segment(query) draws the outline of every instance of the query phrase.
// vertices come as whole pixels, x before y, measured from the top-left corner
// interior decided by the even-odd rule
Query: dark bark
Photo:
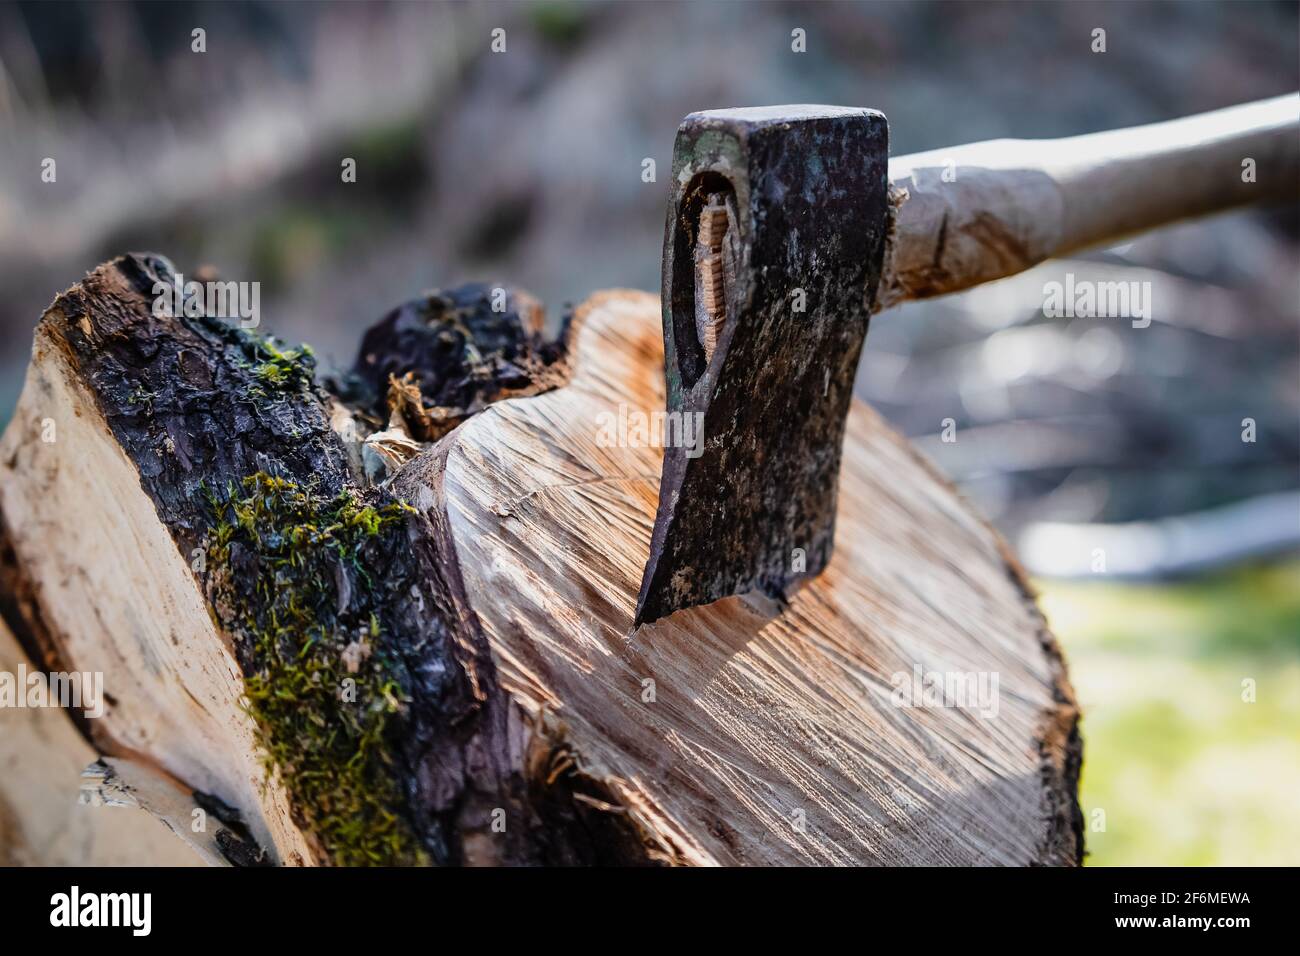
[[[427,294],[395,308],[364,334],[356,361],[350,373],[330,384],[338,395],[379,422],[386,422],[394,409],[401,413],[410,434],[420,440],[436,440],[464,419],[501,398],[538,393],[561,383],[566,378],[563,341],[550,342],[543,335],[543,309],[531,296],[498,286],[476,283]]]

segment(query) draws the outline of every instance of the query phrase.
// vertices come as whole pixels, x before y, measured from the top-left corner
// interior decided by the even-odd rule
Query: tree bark
[[[1078,863],[1082,853],[1077,712],[1060,654],[1003,542],[901,438],[861,403],[850,412],[833,562],[780,608],[760,598],[731,598],[633,631],[631,620],[656,508],[662,450],[640,439],[607,441],[609,424],[664,410],[659,301],[640,292],[600,292],[579,309],[563,343],[544,342],[532,300],[514,293],[501,314],[488,287],[467,287],[397,309],[367,334],[354,371],[321,388],[309,354],[207,317],[154,315],[152,285],[172,274],[164,259],[129,255],[101,267],[56,300],[39,323],[27,385],[0,449],[1,611],[27,652],[49,670],[103,671],[109,703],[104,717],[77,723],[96,753],[166,773],[186,791],[229,808],[228,862],[501,864]],[[998,681],[981,709],[905,699],[915,682],[958,672]]]

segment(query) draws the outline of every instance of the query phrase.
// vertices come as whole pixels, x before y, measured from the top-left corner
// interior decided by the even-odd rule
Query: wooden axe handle
[[[1300,194],[1300,93],[1162,123],[1053,140],[997,140],[893,158],[889,170],[894,217],[876,309],[900,302],[954,292],[1025,270],[1043,260],[1173,222],[1251,202],[1293,199]]]

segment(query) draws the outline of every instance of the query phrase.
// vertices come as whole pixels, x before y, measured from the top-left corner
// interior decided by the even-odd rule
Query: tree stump
[[[393,312],[367,335],[354,371],[321,388],[309,354],[206,316],[154,315],[152,285],[172,274],[160,257],[123,256],[61,295],[38,324],[28,381],[0,449],[0,609],[29,656],[49,670],[103,671],[108,702],[103,718],[78,721],[75,745],[167,774],[197,801],[219,802],[230,829],[220,847],[227,861],[302,864],[1077,864],[1082,857],[1077,710],[1062,659],[1019,568],[998,536],[912,448],[860,402],[849,417],[832,564],[779,605],[760,597],[734,597],[633,630],[632,618],[655,515],[662,450],[638,439],[636,425],[665,408],[659,299],[632,290],[597,293],[578,309],[562,343],[544,342],[532,300],[513,294],[505,314],[486,307],[486,286],[425,298]],[[631,422],[632,441],[601,440],[609,422]],[[993,691],[955,703],[943,686]]]

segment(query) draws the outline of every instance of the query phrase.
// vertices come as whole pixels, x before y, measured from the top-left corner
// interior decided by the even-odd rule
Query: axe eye
[[[741,235],[734,189],[727,178],[711,170],[698,175],[684,191],[673,217],[670,241],[675,250],[665,292],[671,307],[671,319],[676,345],[677,363],[684,387],[691,388],[705,372],[716,351],[729,313],[735,307],[730,303],[736,284]]]
[[[728,230],[728,214],[721,195],[714,193],[709,196],[708,203],[701,211],[694,258],[696,266],[696,280],[700,304],[695,315],[698,338],[704,352],[704,361],[706,365],[710,362],[715,350],[719,333],[726,318],[726,287],[723,242]]]

